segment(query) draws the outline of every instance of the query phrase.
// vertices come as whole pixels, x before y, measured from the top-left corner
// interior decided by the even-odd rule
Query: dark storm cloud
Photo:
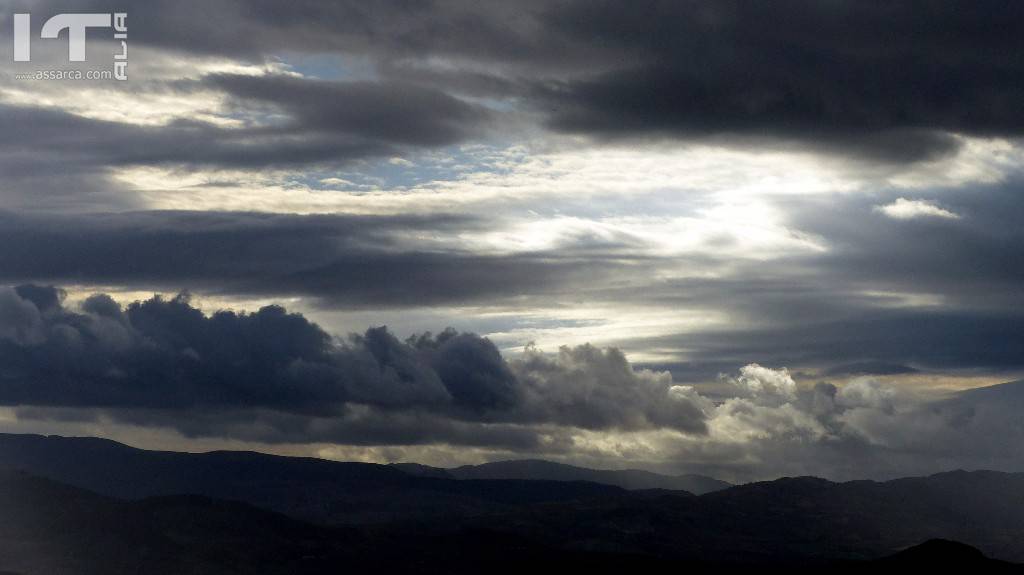
[[[1024,127],[1024,115],[1015,104],[1024,94],[1016,24],[1023,15],[1021,6],[1002,2],[893,2],[881,3],[794,1],[763,3],[741,2],[639,2],[626,7],[611,1],[561,4],[551,26],[580,38],[600,39],[643,55],[645,63],[588,78],[555,84],[548,97],[556,107],[550,122],[558,129],[606,135],[783,137],[843,147],[863,154],[900,161],[926,158],[956,147],[945,132],[1016,136]]]
[[[612,1],[509,4],[502,2],[279,2],[239,0],[215,3],[149,2],[116,6],[132,14],[140,43],[169,49],[260,60],[288,53],[349,54],[367,57],[385,74],[432,83],[439,89],[512,96],[525,107],[540,111],[555,130],[609,137],[713,138],[759,146],[780,140],[895,162],[925,159],[953,151],[958,145],[949,133],[1016,137],[1024,128],[1024,113],[1017,104],[1024,95],[1017,25],[1024,8],[1014,3],[988,1],[863,3],[796,0],[770,3],[648,0],[626,4]],[[291,87],[298,99],[320,99],[297,85],[243,87],[252,96],[286,104]],[[109,11],[108,3],[92,2],[75,9]],[[38,9],[58,9],[62,3],[37,3]]]
[[[449,216],[311,216],[218,212],[144,212],[66,216],[28,215],[0,211],[0,244],[18,247],[0,251],[0,277],[9,282],[36,281],[88,284],[116,284],[166,290],[195,289],[210,293],[310,296],[331,307],[410,306],[454,304],[558,293],[582,282],[597,282],[623,265],[558,252],[504,255],[483,255],[452,249],[428,251],[402,236],[429,232],[478,230],[490,224],[483,220]]]
[[[213,3],[200,0],[21,0],[13,2],[16,8],[47,13],[70,12],[128,12],[130,34],[144,45],[197,54],[226,56],[258,60],[268,55],[296,52],[316,53],[347,52],[415,56],[434,55],[471,56],[503,60],[539,61],[555,53],[554,48],[565,44],[556,38],[547,40],[537,34],[535,13],[543,6],[542,2],[518,2],[514,4],[465,0],[418,1],[386,0],[376,2],[300,0],[287,3],[270,0],[222,0]]]
[[[129,423],[141,412],[189,433],[254,439],[230,431],[238,414],[249,412],[260,425],[248,419],[249,433],[262,433],[262,440],[285,441],[300,432],[306,440],[415,443],[449,441],[529,444],[544,426],[569,426],[603,430],[668,428],[697,433],[705,431],[699,397],[674,392],[669,378],[634,371],[619,352],[588,349],[564,350],[560,360],[539,358],[509,365],[488,339],[447,329],[436,336],[424,334],[402,342],[384,328],[373,328],[340,342],[302,316],[271,305],[249,314],[221,311],[208,316],[191,306],[187,296],[140,301],[123,308],[105,294],[91,295],[77,312],[62,306],[63,292],[51,287],[24,285],[0,291],[0,404],[44,408],[97,408]],[[482,435],[471,441],[469,423],[483,425]],[[514,425],[540,426],[537,430],[514,429]]]

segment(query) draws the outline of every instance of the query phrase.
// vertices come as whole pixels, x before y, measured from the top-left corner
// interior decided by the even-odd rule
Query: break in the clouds
[[[570,461],[712,471],[740,478],[806,472],[849,477],[958,466],[1020,466],[1006,451],[1021,431],[985,392],[940,398],[941,393],[1017,379],[1024,370],[1022,278],[1024,209],[1019,6],[1000,2],[546,2],[357,2],[16,0],[0,16],[0,279],[0,316],[2,421],[43,431],[69,424],[101,435],[160,428],[181,442],[226,440],[382,458],[430,456],[456,462],[532,453]],[[24,80],[18,74],[69,67],[66,39],[32,41],[33,62],[12,62],[11,17],[29,11],[36,28],[55,12],[128,12],[130,67],[129,82]],[[100,67],[114,48],[102,29],[88,31],[88,68]]]

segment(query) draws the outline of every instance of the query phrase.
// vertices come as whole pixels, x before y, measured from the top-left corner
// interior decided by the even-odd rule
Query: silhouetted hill
[[[313,527],[277,514],[236,503],[229,503],[198,497],[172,497],[133,502],[114,500],[83,490],[18,472],[2,471],[0,475],[0,506],[3,516],[0,526],[0,569],[27,575],[64,573],[80,575],[110,575],[122,573],[173,574],[198,573],[222,574],[265,573],[292,573],[312,551],[323,556],[333,553],[338,541],[355,533]]]
[[[520,535],[510,528],[520,518],[497,516],[486,529],[465,525],[411,523],[369,528],[322,528],[246,505],[196,496],[170,496],[131,501],[117,500],[19,472],[0,472],[0,573],[100,575],[145,574],[149,575],[192,574],[299,575],[346,572],[405,573],[503,573],[581,571],[590,574],[620,574],[624,572],[713,574],[748,573],[755,569],[763,573],[905,573],[922,569],[956,569],[971,573],[1018,573],[1021,567],[985,558],[978,550],[950,541],[931,541],[875,561],[809,561],[805,558],[780,556],[769,559],[738,561],[731,556],[708,554],[698,559],[601,549],[599,540],[575,540],[573,545],[554,545],[535,535]],[[630,522],[629,513],[610,518],[625,525]],[[723,546],[729,543],[732,533],[717,532]]]
[[[963,541],[980,548],[989,556],[1024,562],[1024,474],[988,472],[952,472],[927,477],[903,479],[886,482],[858,481],[839,484],[816,478],[789,478],[739,486],[697,497],[678,497],[669,493],[588,505],[550,505],[525,511],[515,527],[516,533],[542,534],[567,546],[586,541],[591,549],[694,560],[710,556],[755,563],[790,558],[812,561],[877,558],[928,539],[941,538]]]
[[[699,496],[672,490],[629,490],[588,482],[532,480],[481,480],[415,476],[394,467],[231,452],[196,454],[142,451],[104,440],[0,435],[0,467],[18,468],[75,486],[49,484],[52,517],[61,518],[62,509],[102,507],[162,518],[161,538],[192,521],[205,521],[194,532],[223,530],[228,541],[236,541],[234,521],[263,522],[291,546],[295,532],[352,560],[353,544],[370,561],[379,550],[401,564],[401,554],[422,558],[440,572],[501,560],[503,567],[512,565],[500,550],[514,547],[518,557],[612,564],[642,560],[646,569],[703,563],[797,567],[879,559],[933,538],[962,541],[997,559],[1024,562],[1024,474],[958,471],[884,482],[864,481],[837,483],[807,476],[737,486]],[[292,520],[238,503],[214,502],[208,498],[240,502],[289,515]],[[338,533],[349,533],[342,550],[332,547]],[[294,518],[329,526],[358,526],[358,530],[310,526]],[[71,539],[81,524],[71,522],[65,531]],[[77,488],[85,488],[119,500],[94,495]]]
[[[973,573],[1019,573],[1024,569],[1019,565],[987,558],[980,550],[962,543],[941,539],[933,539],[899,552],[891,556],[878,560],[873,564],[887,568],[914,569],[933,569],[937,572],[954,570]]]
[[[450,475],[460,479],[522,479],[572,481],[587,481],[620,487],[631,490],[644,489],[663,489],[687,491],[698,495],[731,487],[730,483],[705,476],[692,474],[669,476],[638,469],[614,470],[601,470],[585,468],[542,460],[512,460],[459,467],[447,470]]]
[[[0,434],[0,467],[24,471],[117,498],[132,499],[164,495],[193,494],[243,502],[315,522],[330,524],[389,522],[398,519],[465,516],[500,511],[517,505],[614,496],[624,492],[621,488],[585,482],[485,481],[463,481],[439,477],[418,477],[386,465],[338,462],[309,458],[283,457],[250,452],[183,453],[141,450],[103,439]]]

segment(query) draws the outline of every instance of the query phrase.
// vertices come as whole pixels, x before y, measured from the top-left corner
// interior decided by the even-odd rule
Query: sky
[[[75,2],[10,0],[0,3],[0,299],[0,431],[106,436],[142,447],[191,450],[234,448],[377,462],[416,461],[442,466],[531,456],[600,467],[705,473],[736,481],[809,474],[839,479],[891,477],[964,467],[1024,470],[1022,387],[967,391],[1024,378],[1024,145],[1024,68],[1019,31],[1024,5],[1003,2],[691,1],[458,1],[87,0]],[[64,13],[128,13],[124,47],[111,28],[88,28],[85,62],[68,62],[69,36],[40,38],[44,21]],[[14,62],[15,13],[31,14],[31,62]],[[53,71],[109,71],[124,51],[128,79],[52,79]]]

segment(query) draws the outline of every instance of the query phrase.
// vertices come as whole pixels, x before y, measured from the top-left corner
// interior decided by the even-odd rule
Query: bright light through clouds
[[[328,347],[281,359],[288,373],[327,378],[330,404],[359,420],[309,416],[266,404],[250,423],[222,426],[202,410],[166,413],[149,427],[85,392],[77,414],[20,410],[11,395],[0,425],[67,428],[87,419],[89,432],[145,436],[155,445],[261,445],[287,451],[379,460],[395,454],[449,462],[539,454],[590,463],[622,458],[681,470],[694,460],[711,467],[784,469],[793,437],[809,460],[846,440],[904,448],[927,460],[925,433],[901,445],[885,425],[921,426],[964,442],[975,437],[928,419],[904,390],[943,390],[1011,380],[1024,372],[1019,264],[1024,253],[1021,125],[1019,88],[1004,79],[1024,72],[999,38],[970,38],[984,45],[949,58],[944,46],[961,21],[939,19],[906,44],[878,45],[878,33],[919,26],[916,17],[867,5],[851,30],[836,30],[831,3],[813,3],[794,18],[786,6],[765,15],[752,4],[736,5],[736,13],[693,16],[689,2],[651,6],[651,13],[571,0],[545,11],[512,3],[441,3],[427,16],[404,3],[324,3],[314,19],[300,10],[285,20],[261,4],[217,3],[189,23],[147,20],[147,4],[127,3],[140,14],[129,82],[55,82],[18,79],[30,66],[12,63],[10,25],[0,32],[0,141],[0,267],[5,283],[63,287],[64,303],[54,308],[46,289],[1,292],[0,326],[24,374],[53,365],[89,366],[68,381],[148,372],[134,354],[160,337],[130,323],[179,313],[197,325],[226,309],[238,337],[255,337],[246,326],[272,317]],[[425,348],[452,342],[505,384],[487,404],[504,406],[491,420],[437,407],[447,393]],[[151,343],[184,372],[206,366],[194,339],[201,330],[173,335],[190,345]],[[746,394],[741,379],[781,377],[783,367],[796,386],[784,399]],[[27,346],[39,344],[111,362],[32,364]],[[63,42],[34,43],[31,70],[67,65]],[[352,438],[356,424],[395,425],[394,413],[408,418],[393,436]],[[622,413],[604,413],[582,399],[595,389],[622,403]],[[603,428],[552,407],[579,400]],[[388,388],[390,370],[417,385],[414,398]],[[349,375],[376,361],[377,387]],[[372,354],[385,348],[408,361],[396,368]],[[491,425],[503,426],[492,443],[474,440]],[[793,55],[830,54],[826,66]],[[566,390],[563,397],[545,387],[547,374]],[[90,37],[90,54],[113,49]],[[951,76],[935,85],[934,69]]]

